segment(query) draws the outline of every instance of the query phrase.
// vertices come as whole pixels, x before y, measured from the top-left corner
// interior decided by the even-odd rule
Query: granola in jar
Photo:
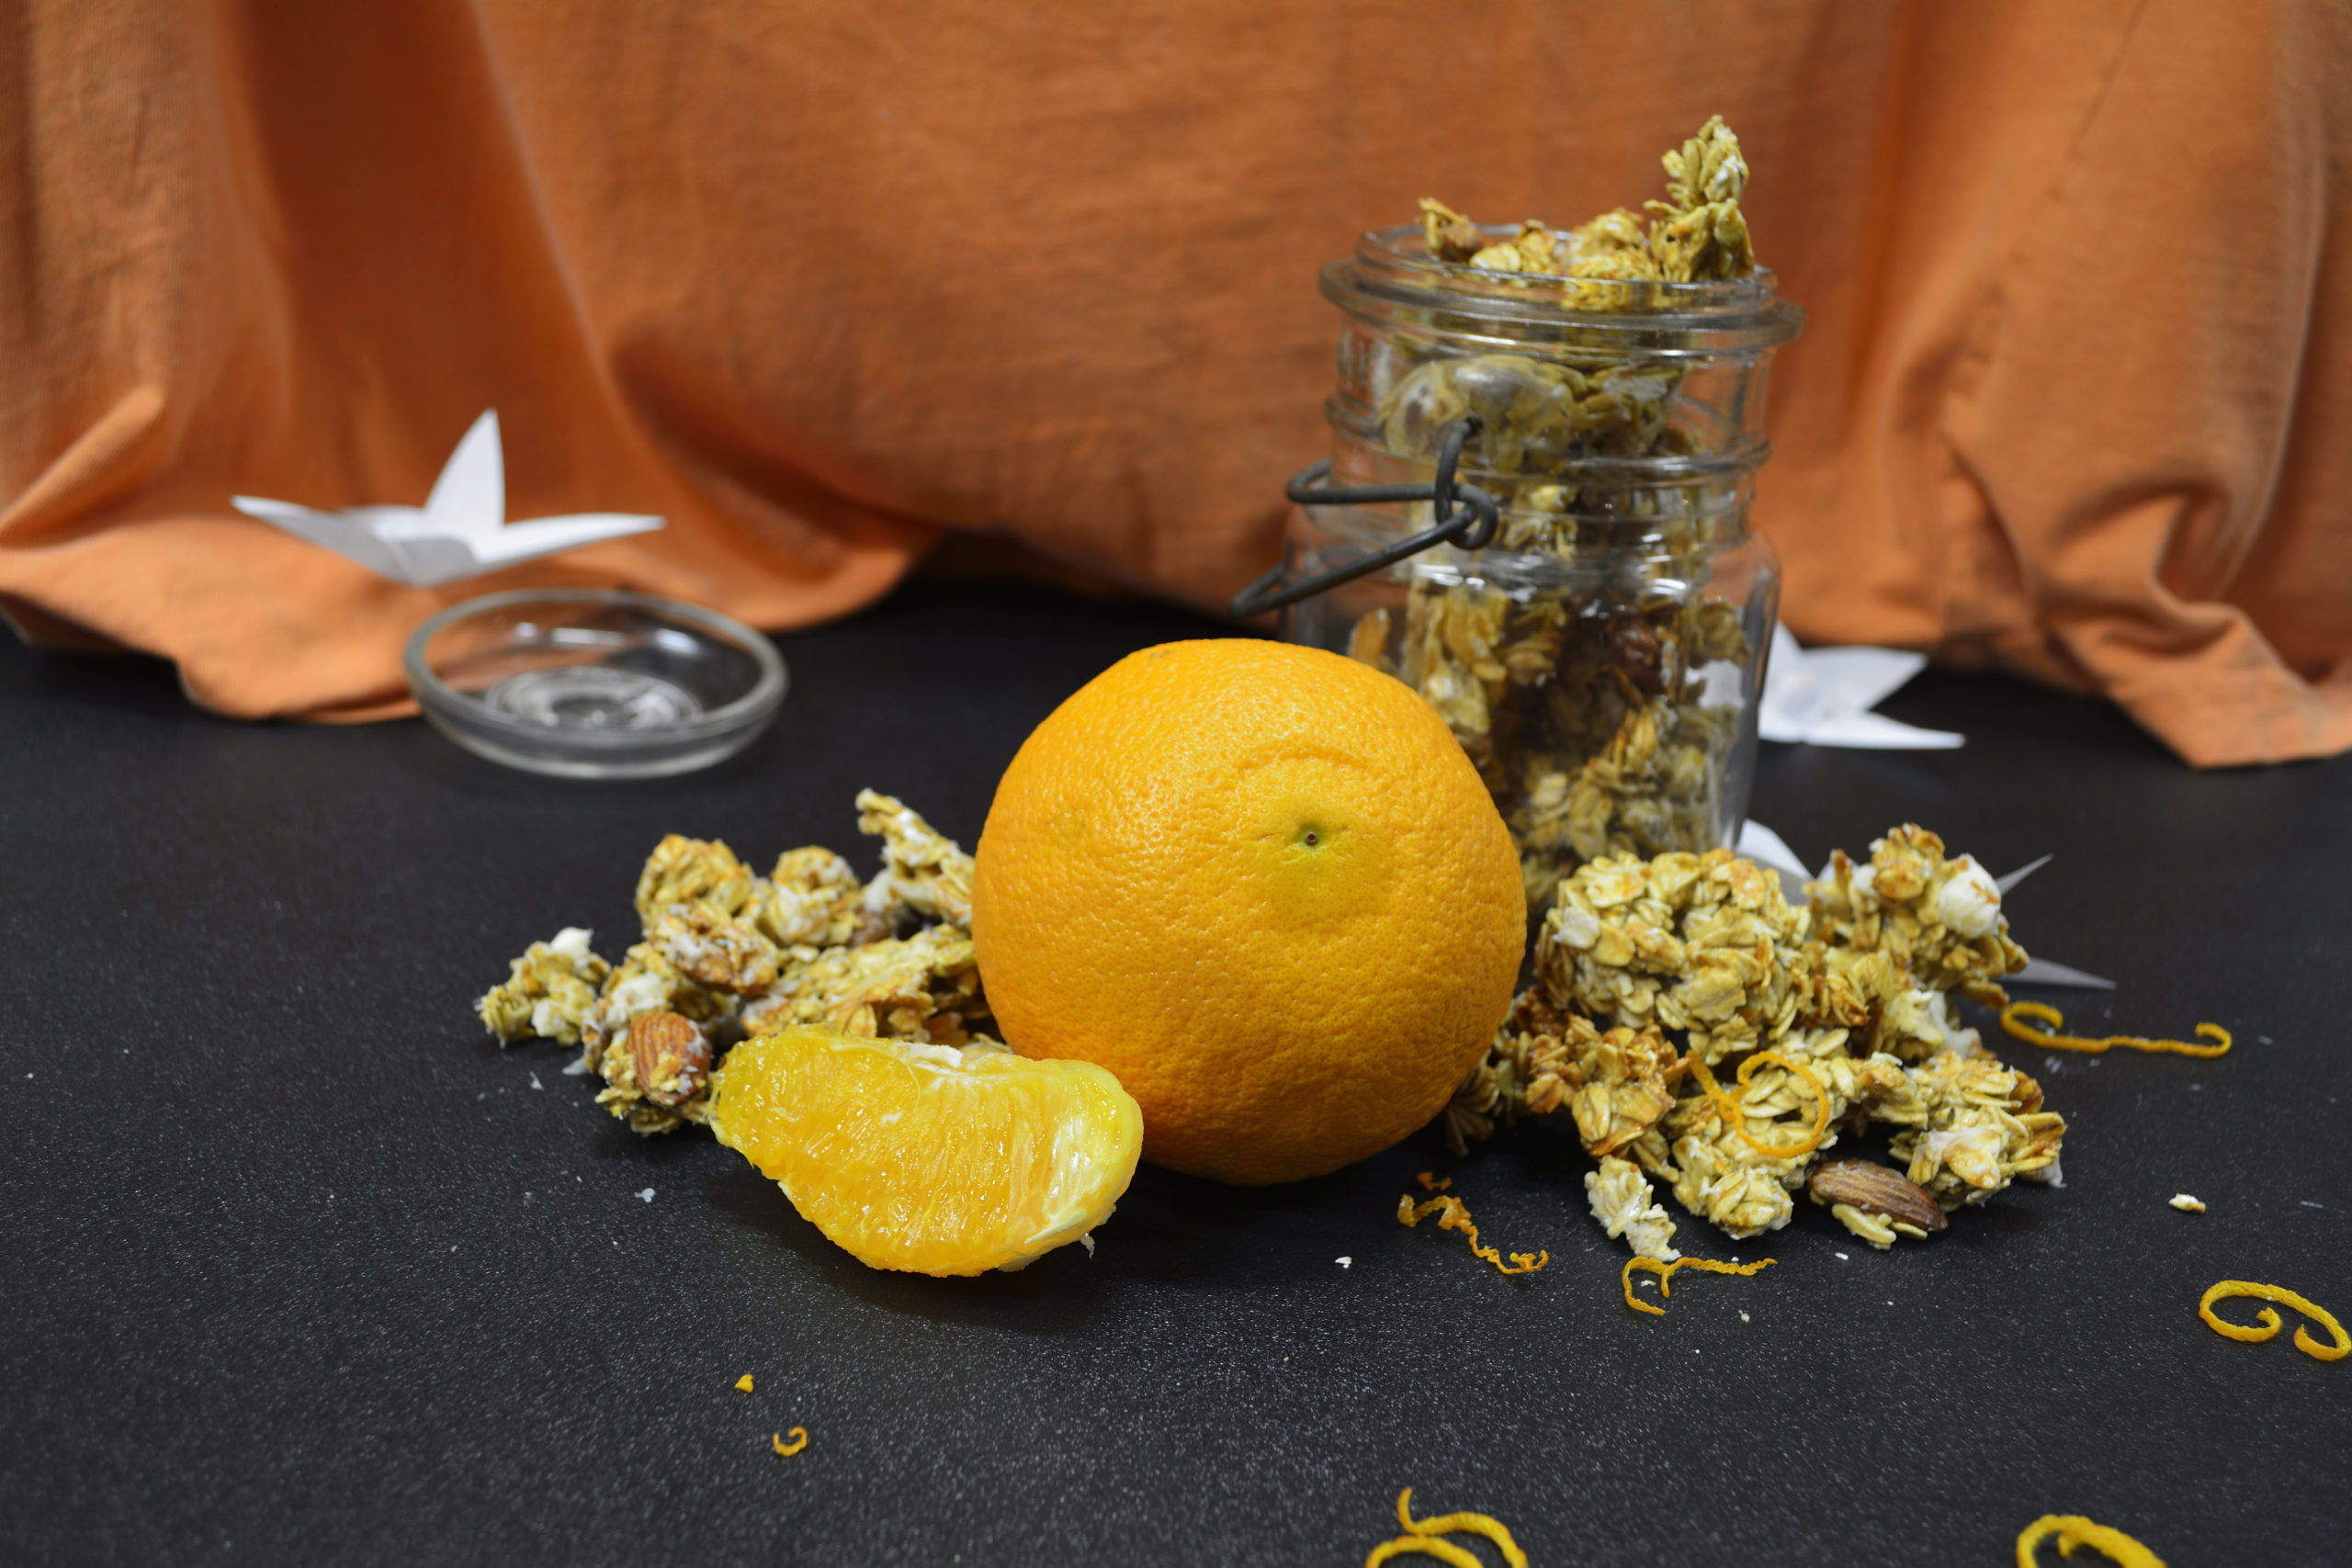
[[[1287,635],[1383,667],[1422,693],[1476,762],[1518,844],[1531,909],[1544,907],[1559,879],[1591,859],[1727,845],[1743,814],[1756,741],[1754,713],[1777,600],[1778,564],[1746,525],[1755,471],[1769,451],[1761,427],[1768,361],[1802,321],[1756,263],[1741,201],[1749,172],[1736,139],[1718,116],[1664,158],[1664,197],[1558,231],[1532,220],[1498,231],[1431,197],[1414,224],[1368,234],[1354,258],[1325,269],[1325,293],[1348,314],[1330,417],[1337,439],[1331,481],[1341,486],[1428,481],[1449,431],[1468,421],[1458,474],[1497,501],[1499,526],[1485,549],[1433,549],[1292,607]],[[1309,504],[1294,525],[1289,558],[1304,575],[1334,568],[1430,526],[1429,505]]]

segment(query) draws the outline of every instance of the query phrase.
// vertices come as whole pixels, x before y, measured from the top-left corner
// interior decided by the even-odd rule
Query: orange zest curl
[[[1440,1194],[1417,1207],[1408,1194],[1400,1198],[1397,1213],[1399,1223],[1411,1228],[1433,1213],[1442,1213],[1439,1228],[1463,1231],[1475,1256],[1491,1263],[1501,1274],[1511,1275],[1538,1271],[1548,1264],[1548,1249],[1533,1254],[1513,1252],[1508,1267],[1498,1250],[1480,1244],[1478,1231],[1465,1205],[1458,1199],[1443,1193],[1451,1179],[1433,1180],[1430,1172],[1423,1172],[1416,1179],[1424,1189]]]
[[[2018,1537],[2017,1551],[2018,1568],[2036,1568],[2035,1550],[2043,1540],[2055,1537],[2062,1555],[2071,1555],[2078,1546],[2088,1546],[2126,1568],[2165,1568],[2163,1561],[2141,1542],[2119,1530],[2096,1524],[2086,1517],[2048,1515],[2035,1520]]]
[[[2212,1310],[2213,1303],[2225,1298],[2250,1297],[2286,1304],[2327,1328],[2335,1344],[2325,1348],[2311,1337],[2306,1326],[2299,1325],[2292,1343],[2304,1353],[2324,1361],[2338,1361],[2352,1352],[2352,1338],[2333,1314],[2297,1293],[2276,1286],[2251,1281],[2224,1280],[2214,1284],[2200,1298],[2198,1314],[2211,1328],[2226,1337],[2243,1342],[2262,1343],[2277,1336],[2282,1325],[2279,1316],[2271,1307],[2261,1308],[2256,1316],[2260,1326],[2239,1325],[2223,1321]]]
[[[1461,1512],[1414,1521],[1409,1513],[1410,1487],[1401,1490],[1397,1503],[1397,1517],[1408,1533],[1377,1545],[1366,1559],[1365,1568],[1374,1568],[1396,1556],[1416,1553],[1435,1557],[1458,1568],[1485,1568],[1478,1559],[1465,1549],[1438,1538],[1448,1533],[1475,1533],[1491,1541],[1501,1553],[1510,1568],[1528,1568],[1528,1559],[1505,1526],[1489,1516],[1472,1512]]]
[[[808,1437],[805,1427],[796,1427],[791,1428],[792,1439],[788,1444],[781,1434],[772,1434],[772,1445],[775,1453],[781,1456],[789,1457],[798,1454],[808,1446]]]
[[[1623,1289],[1626,1304],[1636,1311],[1655,1315],[1665,1315],[1664,1309],[1641,1301],[1633,1294],[1634,1275],[1636,1269],[1645,1269],[1658,1274],[1661,1298],[1670,1297],[1670,1278],[1676,1270],[1688,1267],[1708,1272],[1748,1277],[1775,1263],[1776,1259],[1767,1258],[1747,1265],[1729,1264],[1709,1259],[1687,1257],[1668,1262],[1643,1256],[1636,1256],[1628,1259],[1623,1273]]]
[[[1738,1067],[1736,1089],[1727,1093],[1719,1085],[1705,1063],[1693,1052],[1684,1058],[1727,1126],[1751,1148],[1769,1158],[1799,1159],[1816,1150],[1827,1129],[1829,1119],[1828,1097],[1824,1084],[1809,1067],[1775,1051],[1760,1051],[1751,1055]],[[1766,1145],[1747,1132],[1742,1102],[1755,1069],[1771,1061],[1805,1081],[1815,1098],[1815,1113],[1814,1128],[1797,1144],[1781,1145]]]
[[[1487,1568],[1479,1560],[1465,1549],[1441,1539],[1409,1535],[1392,1539],[1374,1547],[1365,1561],[1365,1568],[1374,1568],[1395,1557],[1408,1554],[1421,1554],[1437,1558],[1457,1568]]]
[[[2056,1009],[2042,1003],[2020,1000],[2009,1003],[1999,1015],[2002,1027],[2010,1036],[2042,1047],[2100,1055],[2118,1045],[2150,1053],[2166,1053],[2208,1059],[2226,1055],[2234,1043],[2229,1032],[2215,1023],[2199,1022],[2194,1032],[2218,1042],[2214,1044],[2198,1044],[2191,1042],[2119,1035],[2098,1039],[2064,1034],[2064,1018]],[[2020,1020],[2033,1020],[2048,1025],[2048,1032],[2030,1027]]]

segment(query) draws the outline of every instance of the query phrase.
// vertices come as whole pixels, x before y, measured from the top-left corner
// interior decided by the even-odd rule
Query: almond
[[[630,1021],[629,1033],[638,1089],[644,1098],[661,1106],[674,1107],[695,1097],[704,1086],[712,1057],[709,1043],[696,1025],[678,1012],[663,1010],[640,1015]]]
[[[1847,1204],[1860,1212],[1878,1213],[1930,1233],[1944,1231],[1949,1226],[1946,1215],[1931,1195],[1892,1168],[1860,1158],[1838,1158],[1818,1163],[1807,1175],[1807,1189],[1814,1201],[1826,1206]]]

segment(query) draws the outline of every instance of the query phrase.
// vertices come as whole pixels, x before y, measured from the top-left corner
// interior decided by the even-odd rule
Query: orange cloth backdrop
[[[403,0],[399,6],[31,0],[0,19],[0,607],[37,640],[123,644],[175,659],[194,699],[228,715],[359,718],[403,711],[396,652],[421,617],[451,599],[531,582],[619,582],[707,603],[777,629],[845,613],[884,592],[945,529],[999,530],[1090,572],[1215,605],[1274,558],[1285,474],[1320,454],[1338,317],[1315,291],[1317,267],[1432,194],[1489,220],[1573,220],[1655,193],[1659,152],[1722,111],[1748,149],[1752,231],[1811,325],[1781,357],[1757,519],[1787,560],[1786,618],[1804,638],[1908,645],[2110,695],[2191,761],[2215,764],[2327,754],[2352,741],[2352,7],[2252,0],[1596,5],[666,0]],[[420,501],[459,434],[485,406],[502,413],[514,517],[595,509],[664,513],[670,528],[433,592],[400,588],[230,510],[232,491],[322,505]]]

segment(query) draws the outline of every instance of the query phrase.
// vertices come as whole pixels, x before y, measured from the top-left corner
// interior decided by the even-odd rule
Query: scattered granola
[[[1940,1206],[1928,1192],[1887,1168],[1865,1159],[1841,1158],[1816,1163],[1806,1176],[1807,1193],[1815,1203],[1825,1205],[1850,1231],[1882,1251],[1890,1248],[1898,1235],[1918,1239],[1948,1228],[1949,1221]]]
[[[581,1043],[582,1024],[610,971],[610,964],[589,950],[593,932],[583,928],[563,928],[551,942],[533,943],[524,956],[512,961],[509,982],[493,988],[481,999],[477,1011],[492,1032],[504,1043],[537,1036],[572,1045]]]
[[[974,862],[957,844],[934,831],[923,818],[893,797],[865,789],[856,795],[861,832],[883,839],[884,868],[865,891],[866,912],[898,919],[903,911],[964,927],[970,924]]]
[[[1535,1272],[1548,1265],[1548,1250],[1533,1254],[1513,1252],[1508,1267],[1498,1250],[1480,1244],[1478,1231],[1464,1203],[1443,1190],[1451,1185],[1450,1179],[1435,1179],[1425,1170],[1416,1178],[1425,1190],[1440,1194],[1417,1206],[1408,1194],[1400,1198],[1397,1213],[1400,1224],[1410,1228],[1433,1213],[1442,1214],[1440,1228],[1463,1232],[1474,1255],[1492,1264],[1499,1273],[1509,1275]]]
[[[1990,1199],[2019,1176],[2058,1185],[2064,1125],[2031,1077],[1999,1062],[1949,1010],[1953,990],[1990,1000],[2026,960],[2000,914],[1998,890],[1968,856],[1948,857],[1938,836],[1909,824],[1882,837],[1860,866],[1839,854],[1802,908],[1788,906],[1776,875],[1723,851],[1590,859],[1558,883],[1533,955],[1538,984],[1517,998],[1485,1058],[1464,1077],[1443,1118],[1456,1149],[1523,1115],[1569,1114],[1586,1151],[1605,1163],[1587,1185],[1597,1218],[1645,1256],[1672,1257],[1654,1230],[1634,1229],[1654,1178],[1669,1185],[1682,1207],[1741,1239],[1785,1226],[1804,1187],[1853,1234],[1880,1248],[1945,1229],[1944,1213]],[[1826,1156],[1841,1136],[1884,1127],[1904,1173]],[[1610,1160],[1645,1178],[1635,1189]]]
[[[2280,1287],[2251,1281],[2224,1280],[2211,1287],[2199,1301],[2199,1314],[2212,1330],[2231,1339],[2257,1344],[2276,1337],[2283,1325],[2277,1312],[2266,1305],[2257,1313],[2258,1328],[2230,1324],[2214,1314],[2212,1307],[2217,1301],[2238,1297],[2249,1297],[2283,1303],[2326,1327],[2334,1340],[2333,1347],[2324,1347],[2310,1336],[2307,1326],[2298,1325],[2293,1342],[2298,1350],[2321,1360],[2336,1361],[2352,1353],[2352,1337],[2332,1314],[2299,1294]]]
[[[675,1012],[657,1011],[635,1019],[628,1039],[633,1079],[647,1100],[661,1107],[674,1108],[701,1093],[707,1078],[713,1053],[706,1032],[693,1021]]]
[[[1555,1006],[1634,1026],[1653,1024],[1687,1032],[1692,1051],[1713,1063],[1786,1033],[1806,998],[1804,984],[1815,968],[1801,951],[1804,919],[1786,904],[1776,874],[1716,849],[1702,855],[1672,851],[1649,860],[1600,858],[1585,864],[1559,886],[1538,940],[1535,970]]]
[[[1584,1183],[1592,1213],[1612,1239],[1624,1235],[1637,1256],[1670,1262],[1681,1255],[1669,1245],[1676,1227],[1654,1199],[1649,1180],[1633,1162],[1611,1156],[1603,1158],[1598,1169],[1586,1173]]]
[[[1401,1490],[1396,1504],[1397,1518],[1407,1534],[1378,1545],[1367,1557],[1365,1568],[1374,1568],[1396,1556],[1415,1553],[1433,1556],[1450,1563],[1481,1568],[1478,1559],[1464,1549],[1437,1538],[1453,1533],[1474,1533],[1492,1542],[1510,1568],[1528,1568],[1528,1559],[1507,1528],[1488,1515],[1464,1511],[1415,1521],[1409,1514],[1410,1487]]]
[[[1445,1131],[1456,1155],[1466,1152],[1466,1139],[1488,1136],[1497,1116],[1512,1121],[1521,1111],[1539,1115],[1565,1110],[1574,1118],[1589,1153],[1607,1156],[1645,1135],[1675,1101],[1667,1081],[1678,1055],[1656,1026],[1619,1026],[1604,1032],[1580,1014],[1561,1012],[1539,987],[1518,997],[1487,1056],[1467,1076],[1444,1113]]]
[[[1947,1209],[1981,1202],[2005,1189],[2015,1176],[2033,1176],[2054,1183],[2056,1173],[2064,1122],[2057,1114],[2040,1111],[2041,1090],[2034,1079],[1985,1055],[1963,1056],[1943,1052],[1907,1073],[1928,1110],[1924,1124],[1896,1134],[1889,1151],[1909,1161],[1908,1179],[1930,1192]]]
[[[670,834],[656,846],[640,872],[634,899],[644,934],[616,966],[589,950],[590,932],[571,927],[512,962],[510,979],[483,996],[478,1010],[489,1030],[505,1043],[537,1036],[582,1047],[582,1066],[605,1080],[597,1101],[644,1134],[707,1121],[707,1078],[717,1058],[740,1039],[800,1023],[824,1023],[854,1035],[998,1049],[968,932],[972,859],[897,798],[864,790],[857,797],[861,830],[882,840],[883,868],[862,885],[842,856],[815,845],[786,852],[766,878],[753,874],[725,843]]]

